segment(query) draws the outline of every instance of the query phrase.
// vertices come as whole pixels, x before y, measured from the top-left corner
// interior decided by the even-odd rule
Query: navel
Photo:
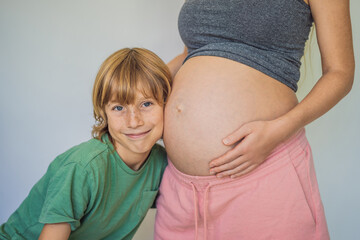
[[[183,106],[181,105],[177,105],[175,108],[177,113],[181,113],[183,110]]]

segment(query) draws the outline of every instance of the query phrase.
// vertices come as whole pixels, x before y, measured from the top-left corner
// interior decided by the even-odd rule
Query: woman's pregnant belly
[[[176,168],[182,172],[191,175],[210,175],[208,165],[211,160],[222,155],[232,148],[222,143],[222,139],[245,123],[256,120],[270,120],[278,117],[293,108],[298,102],[295,94],[290,88],[268,76],[254,69],[240,63],[219,57],[205,56],[190,58],[180,69],[175,77],[172,92],[165,109],[164,142],[169,158]]]

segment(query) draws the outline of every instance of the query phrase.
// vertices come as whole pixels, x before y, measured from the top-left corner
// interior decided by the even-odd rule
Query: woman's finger
[[[242,146],[240,142],[239,144],[225,153],[221,156],[213,160],[209,163],[209,166],[210,168],[219,167],[222,165],[229,163],[241,156],[243,152],[242,151]]]
[[[235,131],[223,139],[223,143],[226,145],[232,145],[241,140],[251,133],[252,131],[249,125],[250,124],[245,124]]]
[[[242,156],[236,158],[231,161],[227,162],[215,167],[211,168],[210,171],[211,174],[217,174],[226,171],[232,170],[243,164],[247,160]]]
[[[220,178],[226,177],[237,174],[241,173],[245,170],[249,168],[252,164],[250,162],[246,161],[241,164],[237,164],[237,167],[234,168],[217,174],[215,175]]]
[[[254,164],[256,165],[251,165],[247,168],[240,172],[232,175],[229,177],[233,178],[236,178],[242,176],[243,176],[249,173],[255,169],[260,165],[258,164]]]

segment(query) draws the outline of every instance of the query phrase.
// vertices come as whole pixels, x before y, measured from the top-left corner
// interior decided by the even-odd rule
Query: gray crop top
[[[297,85],[300,75],[300,59],[303,55],[305,43],[308,38],[309,32],[313,21],[310,8],[303,0],[186,0],[179,14],[178,24],[180,35],[188,50],[188,55],[185,61],[194,56],[219,56],[240,62],[260,71],[283,83],[295,91],[297,90]]]

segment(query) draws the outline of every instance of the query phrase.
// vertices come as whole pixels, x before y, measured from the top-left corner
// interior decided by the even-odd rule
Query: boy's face
[[[122,158],[122,160],[131,167],[135,165],[134,169],[141,166],[143,160],[145,160],[154,144],[161,138],[163,131],[163,106],[159,105],[157,101],[153,98],[145,98],[143,94],[137,90],[135,102],[133,104],[123,105],[115,101],[111,101],[106,105],[105,110],[108,122],[108,129],[113,141],[116,150]],[[136,167],[136,163],[141,165]]]

